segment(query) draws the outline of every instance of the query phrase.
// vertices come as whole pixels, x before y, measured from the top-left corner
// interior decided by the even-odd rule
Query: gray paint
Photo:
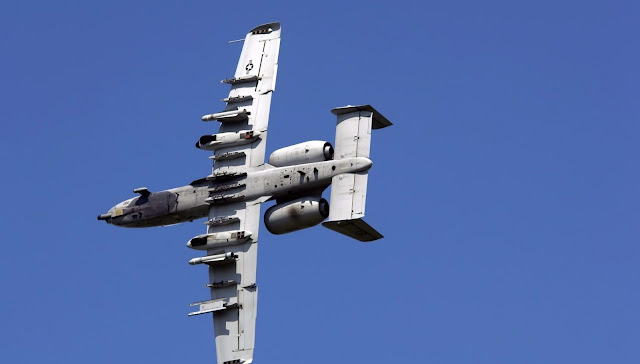
[[[342,160],[335,160],[282,167],[277,168],[267,165],[238,179],[231,178],[223,181],[206,181],[197,186],[190,185],[159,192],[153,192],[146,197],[142,196],[125,201],[113,207],[108,213],[112,217],[105,220],[111,224],[124,227],[147,227],[169,225],[203,218],[208,215],[209,205],[205,200],[210,197],[209,190],[229,192],[222,195],[229,195],[234,192],[244,195],[244,200],[251,200],[263,197],[285,201],[301,195],[315,196],[317,192],[326,189],[331,183],[333,177],[341,174],[367,171],[373,163],[367,158],[356,157]],[[121,216],[116,214],[118,209],[123,209]],[[230,186],[237,186],[241,187],[224,190]]]
[[[214,152],[209,158],[214,161],[211,175],[192,182],[188,185],[159,192],[150,192],[144,187],[133,191],[142,195],[119,203],[97,219],[117,226],[130,227],[144,227],[168,225],[207,217],[207,233],[192,238],[186,246],[199,251],[206,250],[206,255],[189,260],[189,264],[208,267],[210,299],[194,303],[200,309],[189,316],[213,313],[217,360],[218,364],[251,363],[253,359],[258,290],[256,276],[261,203],[275,199],[276,205],[267,210],[265,223],[274,233],[284,233],[313,226],[328,218],[322,225],[363,242],[383,237],[363,221],[366,196],[367,172],[372,165],[369,155],[371,131],[392,124],[369,105],[341,107],[331,111],[338,116],[334,156],[331,144],[321,141],[309,141],[277,150],[269,159],[274,165],[265,164],[265,153],[271,98],[275,89],[280,41],[280,23],[270,23],[252,29],[246,37],[234,76],[222,82],[232,85],[223,110],[205,115],[201,120],[219,123],[218,133],[199,138],[196,147]],[[322,197],[322,192],[332,183],[331,208]]]

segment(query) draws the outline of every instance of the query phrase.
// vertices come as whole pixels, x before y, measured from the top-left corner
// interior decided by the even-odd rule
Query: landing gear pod
[[[311,227],[319,224],[329,216],[329,204],[324,198],[306,197],[273,206],[266,211],[264,218],[265,225],[269,232],[273,234],[283,234]]]
[[[261,135],[261,131],[247,130],[236,132],[229,132],[203,136],[196,142],[195,146],[200,149],[214,151],[218,149],[251,143]]]
[[[199,235],[189,240],[187,244],[187,247],[197,250],[204,250],[217,248],[240,244],[245,242],[251,238],[251,232],[239,230],[237,231],[229,231],[217,233]]]

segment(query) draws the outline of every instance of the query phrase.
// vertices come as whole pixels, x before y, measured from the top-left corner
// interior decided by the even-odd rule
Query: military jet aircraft
[[[392,124],[370,105],[338,107],[331,111],[337,116],[335,148],[327,141],[310,141],[275,150],[265,164],[265,151],[271,98],[275,87],[281,31],[280,24],[276,22],[255,27],[246,36],[234,77],[221,81],[232,86],[228,97],[223,99],[227,106],[220,112],[203,116],[202,121],[216,121],[220,123],[218,133],[201,137],[195,144],[197,148],[213,152],[213,173],[188,185],[159,192],[151,192],[145,187],[133,189],[139,196],[119,203],[97,218],[110,224],[125,227],[148,227],[174,224],[206,217],[207,233],[194,237],[187,242],[187,247],[207,253],[190,260],[188,264],[208,266],[211,300],[194,303],[199,309],[188,316],[213,313],[217,360],[219,364],[251,363],[253,359],[257,295],[256,274],[260,204],[267,201],[277,202],[264,215],[264,225],[272,234],[284,234],[321,224],[327,228],[364,242],[383,237],[363,220],[365,206],[368,171],[372,165],[369,155],[372,129],[380,129]],[[322,193],[331,184],[330,208]]]

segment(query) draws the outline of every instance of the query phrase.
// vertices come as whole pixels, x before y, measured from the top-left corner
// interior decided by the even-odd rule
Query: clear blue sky
[[[214,125],[200,122],[201,115],[221,110],[228,88],[218,81],[233,74],[242,44],[227,44],[258,24],[276,20],[283,24],[277,89],[272,102],[268,151],[313,138],[334,141],[335,118],[328,110],[348,104],[371,103],[396,125],[374,134],[366,219],[386,236],[372,244],[359,243],[320,227],[282,236],[261,232],[258,272],[260,290],[255,363],[640,363],[639,219],[640,51],[638,40],[640,5],[632,1],[454,1],[442,2],[300,1],[46,2],[4,1],[0,8],[0,93],[3,208],[1,212],[0,277],[0,360],[5,363],[139,363],[215,362],[213,330],[209,317],[187,318],[189,303],[207,298],[205,269],[186,264],[196,253],[184,247],[188,239],[206,230],[200,222],[171,227],[136,230],[120,229],[97,221],[95,217],[143,185],[154,191],[181,185],[210,173],[208,154],[192,146],[199,136],[216,131]]]

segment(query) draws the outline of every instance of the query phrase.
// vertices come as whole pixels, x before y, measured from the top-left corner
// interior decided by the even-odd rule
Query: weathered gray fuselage
[[[344,159],[280,167],[276,167],[267,164],[245,174],[225,174],[213,175],[193,182],[189,185],[128,199],[111,208],[106,214],[100,215],[98,219],[104,220],[111,224],[124,227],[145,227],[169,225],[207,217],[211,204],[223,204],[230,201],[253,200],[264,197],[285,201],[304,196],[317,196],[330,185],[333,177],[345,173],[354,173],[367,171],[373,163],[368,158],[356,157]]]

